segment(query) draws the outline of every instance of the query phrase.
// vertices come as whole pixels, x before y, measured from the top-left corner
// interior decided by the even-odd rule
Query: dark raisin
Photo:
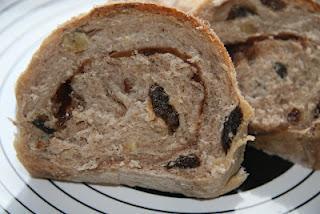
[[[260,0],[262,4],[270,8],[275,11],[278,11],[284,9],[286,7],[286,3],[284,1],[280,0]]]
[[[229,14],[228,15],[227,20],[233,20],[237,18],[242,18],[252,15],[256,15],[256,12],[252,9],[246,6],[236,5],[234,5],[230,10]]]
[[[314,110],[314,119],[316,119],[320,118],[320,102],[319,102]]]
[[[225,152],[226,153],[227,153],[229,149],[232,142],[232,140],[236,134],[241,123],[243,119],[243,114],[240,107],[238,105],[230,114],[229,116],[224,123],[222,135],[221,140],[222,146]]]
[[[123,84],[124,85],[124,89],[125,93],[130,93],[133,87],[132,84],[129,79],[125,78],[127,79],[124,79]]]
[[[180,155],[175,161],[170,161],[166,166],[167,169],[176,168],[180,168],[184,169],[189,168],[194,168],[199,167],[201,162],[198,156],[194,154],[190,154],[185,156],[184,155]]]
[[[198,73],[194,73],[191,79],[196,82],[201,83],[202,81],[202,80],[199,74]]]
[[[32,124],[39,129],[47,134],[52,134],[57,130],[48,127],[44,125],[46,124],[45,123],[46,121],[42,118],[44,117],[38,117],[38,118],[32,121]]]
[[[57,126],[61,127],[71,116],[71,111],[72,99],[71,95],[73,91],[71,84],[71,80],[67,80],[66,82],[61,84],[59,88],[57,90],[55,96],[51,99],[54,104],[53,108],[53,112],[54,116],[58,119]]]
[[[301,117],[301,113],[297,108],[293,108],[289,114],[288,114],[287,118],[288,122],[292,123],[296,123],[299,122],[299,121]]]
[[[273,67],[273,68],[278,75],[283,79],[288,76],[287,68],[284,64],[279,62],[275,62],[275,63]]]
[[[169,132],[171,134],[176,131],[176,130],[179,126],[179,115],[173,106],[169,104],[169,98],[168,94],[163,90],[165,89],[157,84],[155,84],[150,87],[149,94],[153,108],[154,113],[155,112],[156,116],[162,118],[168,126]]]

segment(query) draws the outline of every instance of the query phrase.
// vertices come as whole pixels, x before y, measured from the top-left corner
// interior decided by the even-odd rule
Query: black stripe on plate
[[[2,212],[9,214],[11,213],[6,209],[0,205],[0,211],[4,211]]]
[[[111,196],[98,190],[91,186],[86,183],[83,183],[85,186],[94,191],[106,197],[114,200],[125,204],[128,205],[139,208],[147,210],[159,212],[166,213],[176,213],[178,212],[172,211],[168,211],[162,210],[151,208],[146,207],[130,203]]]
[[[314,195],[310,198],[299,205],[288,211],[282,214],[287,214],[296,210],[302,207],[313,200],[314,199],[318,196],[320,195],[320,190],[318,193]]]
[[[18,0],[16,1],[15,1],[11,3],[5,7],[0,10],[0,14],[9,10],[15,6],[27,0]]]
[[[256,204],[244,207],[236,209],[237,210],[241,210],[254,207],[268,202],[276,199],[286,194],[294,189],[306,181],[310,176],[314,174],[314,171],[311,171],[309,174],[296,184],[284,192],[272,197],[271,199],[264,201],[260,202]]]
[[[27,206],[22,202],[14,195],[13,196],[13,192],[12,194],[11,191],[5,186],[1,180],[0,179],[0,184],[13,198],[21,205],[27,210],[32,213],[35,214],[35,212],[34,212]]]
[[[292,164],[279,158],[274,156],[270,156],[266,154],[248,147],[248,151],[246,153],[247,159],[245,164],[251,172],[256,170],[256,167],[251,164],[255,163],[259,163],[262,168],[264,169],[268,166],[267,162],[275,164],[278,163],[279,167],[275,167],[271,173],[274,177],[261,178],[258,176],[254,176],[252,184],[245,184],[243,190],[249,190],[250,188],[258,186],[270,181],[275,178],[284,173],[289,168],[291,168]],[[305,182],[308,178],[314,174],[314,171],[312,171],[294,185],[285,191],[279,194],[274,196],[271,198],[252,205],[235,209],[227,210],[214,211],[210,212],[221,213],[226,213],[235,211],[239,210],[243,210],[257,206],[258,206],[276,199],[286,194]],[[104,193],[89,185],[85,184],[86,186],[99,193],[107,197],[120,202],[136,207],[154,211],[172,213],[177,213],[173,211],[168,211],[155,209],[146,207],[139,205],[130,203],[119,199]],[[174,197],[175,195],[168,193],[164,193],[157,191],[142,191],[150,194],[154,194],[166,197]],[[184,196],[178,195],[178,198],[187,198]],[[135,190],[141,191],[141,188]],[[256,159],[260,157],[260,160]],[[195,212],[190,214],[196,214]],[[250,157],[247,156],[250,155]]]
[[[0,204],[0,212],[2,210],[6,213],[10,214],[10,212],[4,207]]]
[[[1,139],[0,140],[0,146],[3,152],[5,157],[7,160],[7,161],[11,167],[14,171],[15,173],[26,186],[35,194],[46,203],[53,208],[58,211],[62,213],[64,213],[64,212],[52,204],[43,197],[38,193],[26,182],[25,181],[22,177],[17,171],[12,164],[7,155],[3,147]]]
[[[103,214],[106,213],[106,212],[99,210],[85,203],[84,203],[73,196],[60,187],[56,184],[50,179],[48,179],[49,182],[58,189],[65,194],[74,200],[83,205],[89,208],[90,208],[95,211]]]
[[[0,210],[1,210],[5,213],[10,214],[10,212],[4,208],[2,207],[0,207],[1,209]]]

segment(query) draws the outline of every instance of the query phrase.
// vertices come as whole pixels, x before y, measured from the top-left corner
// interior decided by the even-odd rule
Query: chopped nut
[[[129,167],[134,168],[142,169],[140,168],[142,168],[139,161],[135,160],[131,160],[129,163]]]
[[[130,143],[128,143],[124,145],[125,149],[129,151],[127,152],[135,153],[137,150],[137,144],[134,142]]]
[[[80,32],[74,31],[76,32],[67,33],[63,36],[62,41],[62,45],[66,50],[71,51],[76,53],[81,52],[87,49],[89,44],[89,40],[86,34],[82,32]]]

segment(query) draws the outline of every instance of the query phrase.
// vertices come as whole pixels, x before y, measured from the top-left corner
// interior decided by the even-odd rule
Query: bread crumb
[[[226,171],[226,167],[222,164],[218,165],[217,164],[213,170],[211,170],[211,172],[212,176],[213,175],[217,173],[221,174],[225,174],[227,170]]]
[[[194,56],[186,61],[189,61],[187,62],[193,63],[197,63],[201,61],[201,59],[199,55],[195,55],[197,56]]]
[[[90,161],[77,168],[78,171],[82,171],[86,170],[93,169],[97,168],[98,165],[96,161],[94,160],[90,160]]]
[[[212,0],[212,2],[213,6],[217,7],[221,5],[228,0]]]
[[[142,168],[139,161],[137,160],[131,160],[129,163],[129,167],[132,168],[136,168],[141,169]]]

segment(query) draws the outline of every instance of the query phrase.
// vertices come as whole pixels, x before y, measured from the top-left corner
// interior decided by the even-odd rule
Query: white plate
[[[15,103],[14,88],[17,77],[26,67],[32,55],[39,46],[42,40],[59,24],[77,14],[87,11],[95,5],[101,4],[106,1],[100,0],[0,0],[0,122],[0,213],[19,213],[177,213],[269,213],[320,213],[320,173],[283,161],[278,158],[268,156],[250,149],[247,154],[247,160],[245,164],[252,175],[244,186],[237,192],[211,200],[198,200],[154,191],[121,187],[112,187],[82,184],[65,183],[31,178],[16,158],[13,146],[14,135],[16,130],[9,118],[14,118],[15,112]],[[264,170],[255,169],[258,166]]]

